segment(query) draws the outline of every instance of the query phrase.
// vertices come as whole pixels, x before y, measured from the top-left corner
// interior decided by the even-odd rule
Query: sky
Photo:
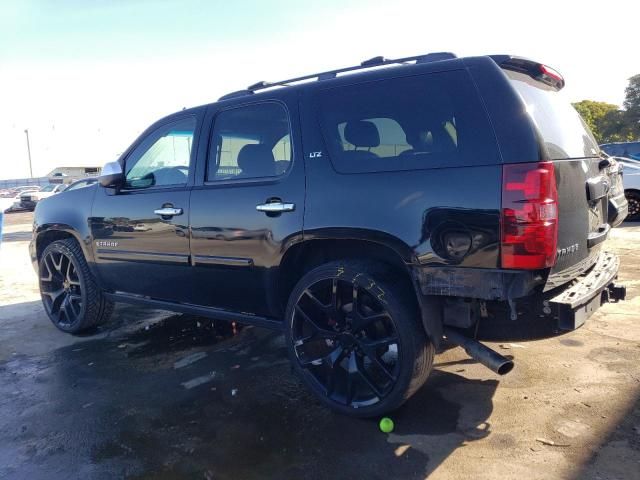
[[[629,20],[640,18],[640,2],[632,0],[603,2],[548,0],[525,1],[339,0],[306,1],[95,0],[0,0],[0,179],[29,177],[29,168],[25,129],[29,132],[34,177],[44,175],[57,166],[101,165],[116,158],[145,128],[159,118],[180,109],[213,102],[222,95],[262,80],[276,80],[355,64],[378,55],[392,58],[448,50],[460,56],[506,53],[532,58],[560,70],[568,84],[561,93],[570,101],[589,99],[622,105],[628,78],[640,72],[637,31]]]

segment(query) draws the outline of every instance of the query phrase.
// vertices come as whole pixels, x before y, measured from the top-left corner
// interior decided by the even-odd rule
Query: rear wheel
[[[640,192],[636,191],[626,191],[625,194],[628,204],[628,214],[626,220],[631,221],[636,221],[640,220]]]
[[[344,414],[361,417],[375,416],[396,409],[422,386],[430,373],[433,364],[434,348],[424,332],[415,300],[407,291],[403,282],[369,262],[344,261],[323,265],[306,274],[297,284],[289,299],[286,320],[286,335],[289,352],[294,367],[318,398],[332,409]]]
[[[57,328],[68,333],[79,333],[90,329],[107,321],[113,310],[113,303],[105,298],[96,283],[89,269],[80,247],[74,239],[66,239],[56,241],[47,246],[42,254],[39,266],[40,290],[44,308],[49,318]]]

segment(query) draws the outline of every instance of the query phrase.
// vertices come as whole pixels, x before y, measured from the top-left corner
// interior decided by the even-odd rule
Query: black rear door
[[[280,92],[277,99],[227,106],[211,106],[204,123],[210,129],[207,162],[199,167],[197,184],[191,193],[191,256],[194,273],[194,287],[190,296],[190,303],[268,316],[279,314],[278,307],[270,302],[276,295],[278,266],[287,247],[301,239],[302,233],[305,193],[304,161],[298,156],[301,151],[298,127],[293,119],[297,118],[297,95],[293,92]]]

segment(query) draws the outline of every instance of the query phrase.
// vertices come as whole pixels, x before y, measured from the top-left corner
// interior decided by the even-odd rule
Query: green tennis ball
[[[393,420],[387,417],[385,417],[380,420],[379,426],[380,430],[384,433],[391,433],[394,429],[394,424]]]

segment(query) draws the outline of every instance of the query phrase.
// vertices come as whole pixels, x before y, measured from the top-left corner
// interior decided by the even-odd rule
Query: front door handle
[[[271,202],[260,204],[256,206],[256,210],[267,213],[275,213],[290,212],[295,210],[295,204],[285,202],[277,201],[275,202]]]
[[[181,215],[183,212],[182,208],[166,207],[165,207],[158,209],[154,210],[154,213],[163,217],[169,217]]]

